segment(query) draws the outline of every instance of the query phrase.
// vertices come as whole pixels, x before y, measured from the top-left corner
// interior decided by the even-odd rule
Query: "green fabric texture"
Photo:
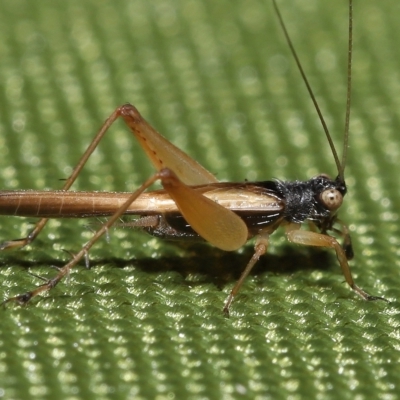
[[[231,254],[203,245],[181,245],[162,241],[129,229],[111,229],[109,241],[101,239],[90,252],[91,270],[79,265],[58,287],[24,307],[12,306],[0,310],[0,399],[395,399],[400,397],[400,264],[399,260],[400,50],[399,1],[355,1],[353,97],[350,144],[346,174],[349,192],[339,215],[350,226],[356,254],[351,266],[357,284],[368,292],[386,298],[389,302],[364,302],[347,287],[333,252],[290,245],[279,232],[272,237],[270,249],[247,279],[232,306],[230,319],[222,315],[223,302],[252,254],[252,243]],[[3,189],[59,189],[103,121],[120,105],[130,101],[153,126],[222,180],[307,179],[323,171],[335,177],[337,171],[322,128],[286,44],[269,0],[70,0],[2,0],[0,4],[0,182]],[[279,2],[283,16],[341,155],[346,91],[347,2],[297,0]],[[48,277],[89,239],[101,220],[52,220],[38,239],[25,249],[0,254],[0,300],[32,288],[41,282],[29,273]],[[74,185],[74,190],[102,190],[133,191],[154,170],[123,122],[116,122]],[[22,237],[32,226],[34,218],[1,217],[0,241]]]

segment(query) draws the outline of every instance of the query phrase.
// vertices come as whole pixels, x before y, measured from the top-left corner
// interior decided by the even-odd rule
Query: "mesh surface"
[[[390,301],[367,303],[357,298],[345,284],[333,254],[289,245],[277,234],[268,253],[247,280],[232,307],[229,320],[221,314],[222,303],[252,253],[251,244],[238,253],[225,253],[206,246],[178,247],[126,229],[112,230],[109,244],[102,239],[91,252],[92,270],[80,266],[52,292],[24,308],[13,307],[0,311],[0,398],[11,399],[227,399],[240,398],[263,399],[396,399],[399,393],[400,300],[399,237],[399,122],[400,97],[399,2],[365,0],[355,5],[354,99],[347,178],[349,192],[341,216],[350,225],[357,254],[351,268],[359,286]],[[269,0],[212,0],[54,1],[2,0],[0,6],[0,178],[3,189],[33,189],[58,188],[105,118],[119,105],[130,100],[157,129],[219,177],[227,180],[304,179],[323,171],[336,174],[330,150],[279,29]],[[300,1],[281,3],[283,15],[336,142],[340,144],[344,115],[347,2]],[[70,256],[61,250],[76,251],[100,222],[54,220],[30,248],[2,255],[0,267],[0,299],[23,292],[39,282],[26,271],[43,276],[54,274],[53,266],[61,266]],[[152,168],[122,123],[114,125],[74,187],[81,190],[132,190],[152,173]],[[26,233],[34,220],[5,217],[1,219],[1,240],[16,238]]]

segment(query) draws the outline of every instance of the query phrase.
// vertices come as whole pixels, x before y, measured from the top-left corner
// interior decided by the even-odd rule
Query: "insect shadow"
[[[240,276],[243,270],[242,264],[254,253],[252,247],[248,246],[239,253],[229,253],[208,245],[196,243],[189,244],[175,243],[179,247],[184,249],[185,255],[163,255],[157,258],[151,257],[137,257],[130,259],[125,259],[114,257],[102,257],[98,260],[92,259],[90,263],[90,270],[106,265],[121,269],[132,267],[150,275],[167,272],[176,272],[185,279],[195,275],[203,277],[189,283],[193,286],[197,284],[211,283],[222,290],[226,285],[236,281]],[[284,244],[278,248],[278,254],[270,253],[261,259],[251,271],[249,276],[259,276],[264,274],[285,275],[290,275],[300,271],[330,270],[335,268],[335,256],[323,250],[304,247],[296,247]],[[5,259],[0,260],[0,268],[7,268],[11,263],[14,267],[28,269],[34,276],[38,271],[42,272],[47,269],[60,268],[65,264],[62,260],[46,257],[35,260],[24,260],[20,257],[10,256]]]

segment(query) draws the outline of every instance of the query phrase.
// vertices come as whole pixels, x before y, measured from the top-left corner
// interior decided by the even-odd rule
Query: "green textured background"
[[[352,230],[356,256],[351,268],[358,284],[371,293],[383,296],[391,302],[365,303],[348,290],[333,253],[291,246],[277,233],[270,250],[246,282],[226,320],[220,312],[224,299],[250,256],[251,244],[238,253],[225,253],[206,246],[178,247],[130,230],[112,230],[110,244],[103,240],[91,251],[92,269],[77,268],[66,282],[28,307],[0,310],[0,399],[167,399],[231,399],[235,398],[278,399],[396,399],[400,392],[400,335],[399,186],[400,32],[398,0],[383,1],[363,0],[355,3],[354,101],[347,178],[350,191],[341,214]],[[263,179],[305,179],[319,172],[336,173],[332,157],[316,116],[285,44],[269,0],[78,0],[1,0],[0,5],[0,182],[2,189],[58,188],[105,118],[119,105],[129,101],[162,133],[224,180]],[[298,0],[280,2],[284,17],[335,138],[340,144],[344,113],[347,1]],[[3,254],[0,260],[0,300],[38,284],[26,270],[42,275],[55,274],[49,266],[60,265],[69,258],[62,249],[74,251],[92,235],[86,221],[53,220],[35,244],[24,250]],[[122,123],[116,123],[74,187],[83,190],[133,190],[153,170]],[[18,238],[31,227],[32,219],[2,217],[0,240]]]

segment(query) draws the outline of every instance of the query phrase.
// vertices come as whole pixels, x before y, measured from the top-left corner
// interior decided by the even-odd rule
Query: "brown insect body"
[[[5,215],[58,218],[77,218],[113,215],[132,193],[124,192],[103,192],[51,191],[37,191],[26,190],[22,191],[0,191],[0,214]],[[212,183],[204,185],[190,186],[197,192],[217,202],[224,207],[232,210],[255,211],[282,210],[284,204],[279,200],[277,192],[272,189],[276,183],[268,182],[252,183],[247,182],[241,183]],[[143,193],[130,205],[124,214],[131,215],[149,215],[180,212],[177,206],[166,190],[156,190]],[[267,187],[269,183],[271,188]]]
[[[243,219],[249,231],[249,238],[253,237],[258,234],[268,226],[275,226],[277,222],[281,223],[286,222],[302,223],[307,220],[314,223],[318,226],[331,226],[334,214],[328,209],[321,199],[321,194],[326,191],[337,190],[344,196],[346,189],[343,185],[324,176],[319,176],[307,181],[297,181],[293,182],[273,181],[233,183],[228,182],[214,183],[191,187],[196,191],[227,209],[232,211]],[[109,216],[115,214],[132,193],[114,192],[38,191],[1,191],[0,196],[0,214],[18,216],[48,218],[79,218]],[[170,220],[172,225],[167,236],[162,228],[153,224],[149,226],[142,222],[143,218],[123,225],[128,225],[145,228],[150,234],[167,239],[175,239],[173,231],[176,230],[176,237],[183,238],[186,231],[190,237],[198,236],[189,224],[182,216],[177,205],[165,190],[157,190],[141,194],[129,207],[124,214],[139,216],[158,216],[163,228]],[[175,220],[180,222],[171,222]]]

